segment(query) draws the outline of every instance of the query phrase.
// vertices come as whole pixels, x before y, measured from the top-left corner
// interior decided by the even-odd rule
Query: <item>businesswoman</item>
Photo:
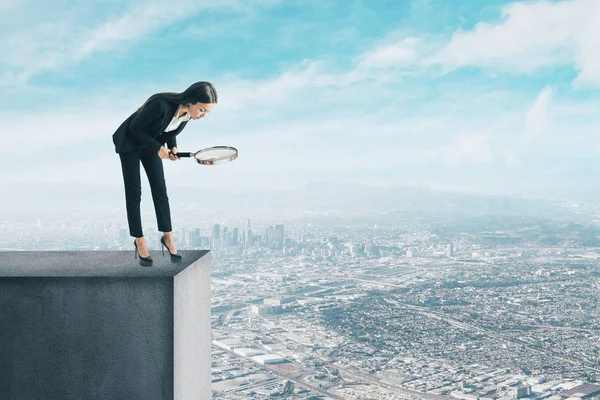
[[[197,120],[206,116],[217,103],[217,92],[210,82],[196,82],[183,92],[179,93],[166,92],[154,94],[137,110],[122,123],[113,135],[115,150],[120,156],[124,182],[127,216],[130,235],[134,237],[135,256],[142,266],[151,266],[153,260],[149,254],[143,233],[140,214],[141,192],[140,163],[144,168],[149,182],[157,220],[158,230],[164,233],[161,239],[161,248],[166,248],[173,262],[181,261],[181,255],[177,252],[172,233],[170,209],[162,161],[168,159],[178,161],[176,136],[184,129],[190,119]]]

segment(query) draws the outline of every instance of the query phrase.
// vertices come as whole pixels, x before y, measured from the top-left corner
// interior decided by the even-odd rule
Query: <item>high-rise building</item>
[[[252,247],[253,241],[250,218],[249,220],[248,218],[247,221],[245,233],[245,248],[247,249],[251,247]]]
[[[221,237],[220,230],[220,224],[214,224],[212,230],[212,247],[216,249],[220,248],[220,241]]]
[[[284,225],[280,224],[272,225],[267,227],[265,231],[265,245],[270,248],[282,249],[284,242]]]
[[[366,246],[366,253],[367,257],[377,257],[379,256],[379,252],[377,246],[373,244],[368,244],[370,245]]]
[[[231,237],[230,245],[233,246],[237,246],[239,241],[239,232],[237,227],[234,227],[232,232]]]
[[[446,253],[447,257],[453,257],[453,245],[452,243],[448,243],[446,249]]]
[[[198,248],[202,247],[200,232],[200,229],[195,229],[194,231],[190,232],[190,246],[193,248]]]
[[[265,245],[270,248],[274,247],[275,239],[275,227],[272,225],[266,228],[265,233]]]
[[[179,235],[180,245],[184,247],[190,244],[188,239],[189,239],[188,235],[187,230],[185,227],[181,227],[180,230]]]
[[[274,247],[279,249],[283,248],[284,240],[284,225],[282,224],[278,224],[274,226]]]
[[[359,255],[360,251],[360,245],[357,243],[351,243],[350,246],[350,252],[352,257],[356,257]]]
[[[220,239],[221,244],[220,248],[222,249],[226,249],[229,247],[230,241],[230,232],[229,232],[227,227],[224,227],[223,230],[221,240]]]

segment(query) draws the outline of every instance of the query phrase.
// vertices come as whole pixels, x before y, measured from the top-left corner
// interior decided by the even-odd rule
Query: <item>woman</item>
[[[163,232],[160,245],[168,250],[172,261],[176,262],[181,260],[181,255],[177,251],[173,238],[169,204],[164,176],[162,160],[178,160],[176,137],[184,128],[190,119],[198,120],[206,116],[217,103],[217,92],[210,82],[197,82],[181,93],[166,92],[154,94],[136,111],[124,121],[113,135],[115,150],[120,156],[124,181],[127,215],[130,235],[134,237],[135,257],[139,257],[141,266],[152,266],[152,261],[143,235],[140,212],[141,192],[140,161],[144,168],[150,185],[159,231]]]

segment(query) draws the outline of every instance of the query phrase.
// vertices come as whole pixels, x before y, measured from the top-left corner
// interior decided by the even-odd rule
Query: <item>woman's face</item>
[[[206,116],[207,113],[211,112],[215,105],[214,103],[203,103],[197,102],[199,103],[192,104],[188,106],[188,110],[190,115],[192,119],[197,120]]]

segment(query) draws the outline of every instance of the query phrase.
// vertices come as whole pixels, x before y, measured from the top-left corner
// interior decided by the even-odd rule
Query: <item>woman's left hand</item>
[[[169,155],[169,159],[173,161],[179,160],[181,158],[177,156],[176,157],[177,149],[176,147],[175,147],[173,147]]]

